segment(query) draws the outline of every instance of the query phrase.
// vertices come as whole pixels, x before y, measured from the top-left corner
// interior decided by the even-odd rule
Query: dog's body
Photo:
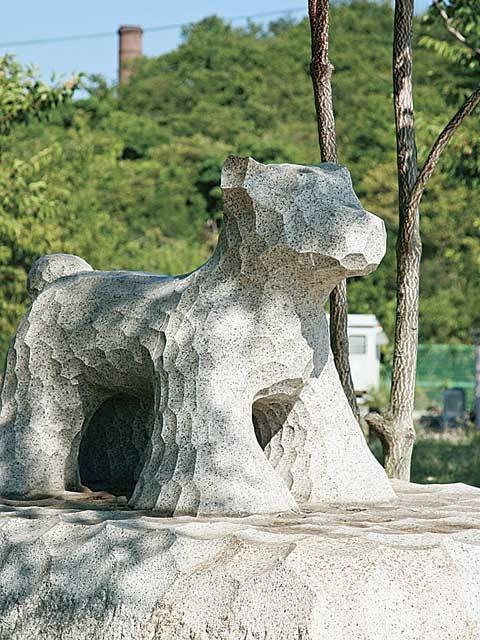
[[[368,273],[379,263],[384,251],[383,223],[360,208],[344,171],[330,165],[320,169],[283,165],[266,167],[251,160],[229,159],[221,176],[226,209],[224,227],[216,252],[204,266],[189,275],[176,278],[124,272],[95,272],[72,256],[48,256],[31,272],[31,290],[38,296],[20,326],[8,359],[0,419],[0,494],[9,495],[49,494],[79,489],[78,452],[85,429],[100,405],[121,394],[140,399],[146,413],[147,445],[139,462],[131,506],[155,509],[170,514],[238,514],[282,511],[309,504],[383,501],[394,497],[383,471],[371,455],[343,394],[331,356],[324,304],[332,287],[343,277]],[[322,237],[314,236],[320,222],[304,215],[321,196],[333,198],[340,206],[327,208]],[[338,188],[339,170],[344,192]]]

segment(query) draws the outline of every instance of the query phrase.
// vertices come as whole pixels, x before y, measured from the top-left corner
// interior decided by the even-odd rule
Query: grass
[[[461,482],[480,487],[480,433],[469,434],[458,430],[454,432],[448,432],[440,434],[424,432],[419,434],[413,451],[411,477],[412,482],[425,483],[446,483]],[[382,459],[380,442],[375,438],[369,444],[375,456],[380,460]]]

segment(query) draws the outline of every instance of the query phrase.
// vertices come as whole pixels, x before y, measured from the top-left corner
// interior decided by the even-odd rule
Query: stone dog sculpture
[[[34,302],[19,327],[7,358],[0,417],[0,496],[32,497],[81,490],[83,478],[78,459],[89,461],[99,449],[110,472],[134,474],[130,504],[133,508],[157,510],[165,515],[249,514],[284,511],[324,504],[366,503],[389,500],[395,497],[382,468],[372,456],[345,398],[333,363],[324,305],[331,289],[345,277],[366,275],[376,268],[385,252],[384,222],[363,209],[354,192],[348,170],[339,166],[263,165],[250,158],[229,157],[222,168],[224,223],[216,250],[206,264],[188,275],[169,277],[140,273],[95,271],[79,257],[63,254],[41,257],[31,268],[28,286]],[[101,424],[113,424],[114,404],[120,424],[112,451],[124,449],[122,460],[114,460]],[[95,415],[98,438],[86,453],[81,444]],[[130,450],[136,453],[134,470],[127,461]]]

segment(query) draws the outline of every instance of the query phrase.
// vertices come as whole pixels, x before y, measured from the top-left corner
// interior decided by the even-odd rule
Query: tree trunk
[[[309,0],[309,13],[311,32],[312,57],[310,67],[316,110],[321,162],[337,162],[336,136],[331,83],[332,67],[328,56],[329,34],[329,0]],[[342,281],[332,292],[330,296],[330,340],[335,363],[343,388],[353,412],[359,422],[360,417],[352,380],[349,361],[348,328],[348,313],[346,281]]]
[[[396,130],[399,201],[399,226],[396,250],[397,260],[397,297],[395,339],[392,374],[392,384],[389,408],[384,417],[368,418],[368,423],[382,441],[385,467],[389,476],[406,480],[410,480],[410,465],[415,436],[413,417],[418,337],[419,275],[422,246],[419,229],[419,206],[411,206],[411,195],[418,177],[417,154],[415,138],[412,81],[412,41],[414,8],[412,0],[397,0],[395,6],[394,27],[393,74],[394,102]]]
[[[339,375],[342,386],[355,417],[360,423],[360,416],[352,379],[349,360],[348,319],[347,286],[345,279],[330,293],[330,340],[336,368]]]

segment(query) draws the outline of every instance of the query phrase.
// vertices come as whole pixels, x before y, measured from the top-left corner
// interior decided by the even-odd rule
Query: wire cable
[[[0,48],[14,47],[32,45],[38,45],[91,39],[96,39],[116,36],[118,32],[112,32],[103,32],[52,37],[15,41],[0,42]],[[229,22],[268,17],[278,15],[285,15],[295,13],[302,11],[305,12],[305,7],[296,6],[288,9],[256,13],[256,14],[229,17],[222,18]],[[179,23],[177,24],[168,24],[143,28],[144,33],[181,29],[190,23]]]

